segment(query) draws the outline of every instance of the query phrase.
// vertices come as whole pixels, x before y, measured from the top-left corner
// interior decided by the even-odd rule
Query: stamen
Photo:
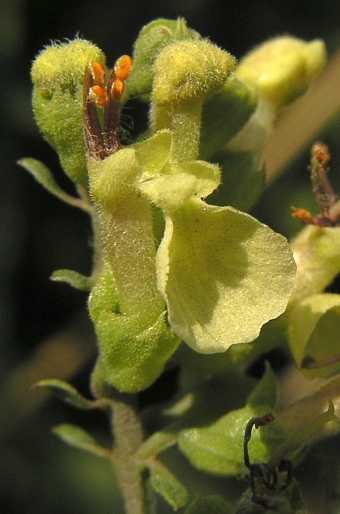
[[[327,170],[326,165],[330,158],[327,146],[320,142],[316,142],[313,146],[311,152],[311,176],[313,187],[313,191],[316,197],[317,202],[319,203],[322,214],[325,218],[329,216],[329,209],[336,201],[335,195],[331,186],[326,176]]]
[[[94,158],[103,159],[117,151],[120,147],[118,135],[119,131],[119,103],[122,97],[125,86],[124,82],[129,76],[132,70],[132,60],[129,56],[125,55],[117,60],[113,70],[111,73],[106,87],[105,88],[106,77],[105,68],[100,62],[96,61],[91,62],[88,66],[85,75],[84,87],[85,119],[85,135],[89,152]],[[104,117],[103,128],[100,124],[97,111],[94,104],[98,107],[104,109]]]
[[[340,225],[340,204],[326,175],[328,170],[326,166],[330,158],[330,155],[327,146],[323,143],[319,141],[312,146],[311,153],[311,162],[310,169],[314,195],[320,207],[321,215],[314,216],[308,211],[302,208],[298,208],[292,207],[292,216],[301,219],[304,223],[322,227],[334,227]]]
[[[105,158],[105,144],[95,104],[95,102],[89,98],[90,94],[90,90],[94,87],[94,79],[89,66],[85,69],[84,86],[84,115],[85,135],[85,139],[89,154],[97,159],[101,160]]]

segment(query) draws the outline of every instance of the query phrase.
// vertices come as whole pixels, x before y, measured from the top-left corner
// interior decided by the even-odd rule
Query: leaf
[[[100,402],[96,401],[89,400],[82,396],[76,389],[66,382],[61,380],[53,379],[48,379],[46,380],[42,380],[36,383],[34,387],[43,387],[48,388],[53,395],[63,401],[71,405],[76,408],[83,410],[91,410],[103,406]]]
[[[340,369],[340,352],[339,345],[340,339],[339,335],[340,331],[340,295],[334,294],[317,294],[308,297],[296,304],[289,318],[288,335],[291,350],[298,366],[304,374],[311,378],[318,376],[328,377],[337,373]]]
[[[77,198],[73,197],[62,190],[55,180],[51,172],[44,164],[37,160],[32,158],[23,158],[16,162],[34,176],[35,179],[46,189],[53,195],[70,205],[75,206],[81,207],[81,201]]]
[[[186,489],[168,469],[163,464],[158,461],[154,461],[150,467],[150,479],[153,487],[175,510],[186,505],[188,501],[188,494]]]
[[[267,361],[266,364],[265,373],[252,392],[249,396],[247,402],[253,407],[265,405],[271,407],[271,409],[275,410],[278,400],[278,386],[275,374],[272,370],[270,365]]]
[[[198,199],[193,199],[166,218],[165,234],[158,250],[156,262],[157,266],[158,286],[167,303],[170,324],[179,337],[195,350],[202,353],[224,352],[233,344],[250,342],[256,339],[264,323],[278,316],[284,311],[291,293],[296,267],[287,240],[249,215],[230,207],[211,206]]]
[[[243,447],[245,427],[251,418],[264,415],[265,413],[273,411],[277,400],[277,385],[275,376],[268,364],[265,373],[248,396],[247,405],[239,409],[233,410],[222,416],[214,422],[207,426],[186,429],[179,432],[179,448],[189,459],[192,464],[200,470],[216,474],[236,475],[244,470]],[[259,430],[254,430],[249,447],[250,459],[258,461],[266,461],[281,443],[286,440],[288,432],[279,421],[275,421],[273,425],[263,427]],[[240,389],[238,382],[235,388]]]
[[[177,443],[177,434],[169,432],[156,432],[149,437],[139,448],[136,454],[136,458],[142,461],[155,456],[159,453],[172,446]]]
[[[185,510],[185,514],[233,514],[234,510],[233,507],[220,496],[216,495],[211,495],[198,499]]]
[[[63,270],[58,270],[53,273],[50,278],[56,282],[65,282],[67,283],[76,289],[83,291],[90,291],[94,284],[92,278],[85,276],[74,270],[62,269]]]
[[[179,448],[186,456],[194,467],[202,471],[219,475],[237,475],[245,471],[243,455],[244,432],[246,425],[251,418],[263,415],[267,412],[271,411],[271,407],[265,405],[254,407],[248,405],[241,409],[230,412],[208,427],[186,429],[179,433]],[[287,433],[279,422],[275,421],[273,425],[262,427],[258,430],[254,430],[249,447],[251,461],[267,462],[275,450],[287,437]]]
[[[53,433],[59,437],[62,440],[69,445],[93,454],[99,457],[112,458],[112,454],[109,449],[106,448],[99,445],[91,435],[82,429],[74,425],[68,424],[63,424],[53,428]]]

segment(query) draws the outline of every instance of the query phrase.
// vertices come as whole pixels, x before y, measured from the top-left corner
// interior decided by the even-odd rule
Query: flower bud
[[[324,43],[320,40],[315,40],[309,43],[294,37],[286,36],[275,38],[258,46],[241,60],[236,71],[237,77],[246,83],[254,85],[263,96],[273,101],[278,109],[285,106],[293,101],[305,91],[311,80],[324,66],[326,62],[326,52]]]
[[[130,95],[140,95],[143,99],[148,100],[152,87],[154,62],[162,49],[169,44],[179,40],[183,40],[187,39],[194,40],[200,39],[199,33],[187,27],[184,19],[180,18],[176,20],[159,19],[152,22],[143,27],[135,43],[133,55],[134,69],[127,83],[128,91]]]
[[[75,183],[86,186],[87,180],[85,149],[83,133],[84,128],[83,88],[84,74],[87,64],[92,61],[105,62],[104,54],[98,47],[85,40],[77,39],[73,41],[61,44],[53,44],[42,51],[37,57],[33,64],[31,75],[34,86],[33,95],[33,107],[36,121],[45,138],[57,152],[65,172]]]
[[[167,46],[160,54],[155,64],[155,74],[152,99],[156,104],[165,104],[172,103],[176,104],[193,99],[205,99],[215,93],[222,88],[228,76],[235,66],[235,58],[227,52],[219,48],[215,45],[207,41],[182,41],[175,44]]]
[[[183,162],[197,159],[199,148],[202,106],[204,101],[222,88],[228,77],[235,67],[235,59],[227,52],[207,41],[181,41],[165,47],[159,55],[155,63],[151,110],[150,117],[153,131],[168,129],[172,131],[174,145],[173,150],[173,159],[179,162]]]

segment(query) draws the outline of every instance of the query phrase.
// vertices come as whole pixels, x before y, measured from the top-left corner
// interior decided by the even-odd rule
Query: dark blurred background
[[[0,148],[1,176],[0,199],[0,337],[1,353],[0,439],[1,444],[0,471],[0,511],[6,513],[42,513],[49,514],[78,512],[85,513],[120,513],[121,509],[108,464],[63,445],[48,431],[53,424],[75,421],[100,435],[107,426],[103,417],[91,413],[76,415],[70,409],[53,400],[46,401],[46,397],[41,391],[29,390],[29,386],[41,378],[58,377],[70,380],[86,394],[88,377],[94,357],[95,347],[90,324],[86,320],[86,295],[64,285],[51,282],[49,278],[54,270],[65,267],[89,274],[91,264],[90,225],[85,215],[63,204],[43,190],[16,162],[19,158],[29,156],[41,160],[53,170],[58,182],[71,193],[73,187],[63,175],[56,156],[41,137],[34,123],[30,102],[31,91],[30,76],[31,63],[37,53],[52,40],[72,39],[76,34],[93,41],[105,51],[109,66],[122,54],[131,53],[133,43],[141,27],[153,19],[185,17],[189,25],[239,58],[254,45],[275,35],[288,33],[305,39],[324,38],[331,56],[340,46],[340,0],[275,0],[127,0],[123,1],[111,0],[0,0],[0,69],[1,73],[0,118],[1,143]],[[289,206],[293,204],[314,209],[306,169],[309,159],[307,146],[290,165],[285,176],[270,187],[256,214],[289,237],[299,228],[298,222],[290,220]],[[340,151],[339,144],[340,126],[338,118],[333,118],[319,135],[331,147],[334,178],[340,192]]]

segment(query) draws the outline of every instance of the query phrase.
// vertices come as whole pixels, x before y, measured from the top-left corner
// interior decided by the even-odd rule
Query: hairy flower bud
[[[84,137],[83,138],[84,126],[83,89],[84,75],[86,67],[90,61],[105,62],[104,54],[97,46],[85,40],[75,39],[74,41],[58,44],[53,44],[42,51],[37,57],[33,64],[31,75],[34,86],[33,95],[33,107],[36,121],[45,138],[57,152],[65,172],[75,183],[86,186],[87,178]]]
[[[201,38],[199,33],[187,27],[185,20],[181,17],[175,20],[158,19],[146,25],[140,32],[134,46],[133,58],[134,64],[134,70],[127,84],[128,92],[132,95],[138,95],[143,99],[148,100],[152,90],[153,74],[153,67],[157,57],[161,50],[166,46],[176,41],[183,40],[196,40]]]
[[[293,101],[304,92],[313,77],[322,69],[326,62],[326,52],[324,43],[320,40],[315,40],[309,43],[290,36],[275,38],[258,46],[240,61],[236,73],[238,77],[246,83],[254,85],[264,97],[273,101],[277,109],[281,108]]]

